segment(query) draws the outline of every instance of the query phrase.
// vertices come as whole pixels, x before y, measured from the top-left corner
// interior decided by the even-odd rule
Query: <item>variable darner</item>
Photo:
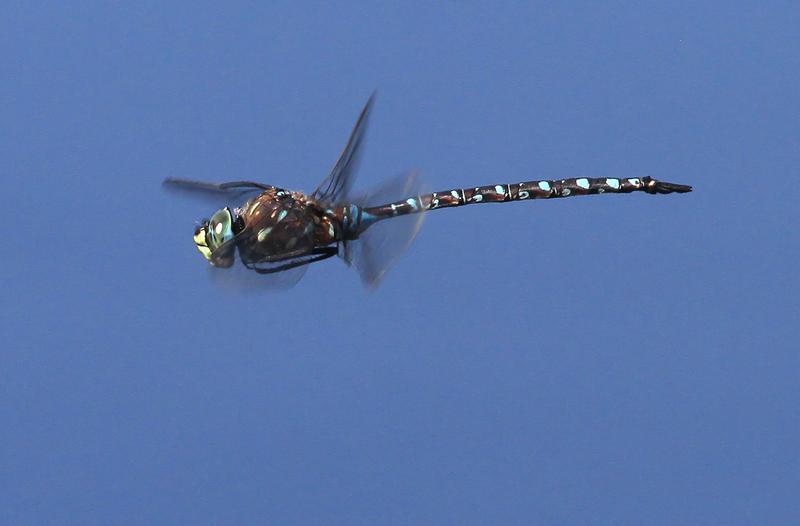
[[[242,265],[258,274],[287,273],[295,269],[292,281],[297,281],[309,264],[338,255],[358,269],[365,284],[375,286],[396,257],[413,239],[421,223],[422,213],[433,210],[475,204],[572,197],[591,194],[645,192],[651,194],[685,193],[692,190],[691,186],[662,182],[649,177],[613,178],[575,178],[507,183],[421,194],[417,191],[415,175],[395,180],[395,186],[370,197],[353,197],[351,189],[374,95],[369,100],[362,111],[346,146],[329,176],[309,195],[256,182],[238,181],[219,184],[172,178],[163,181],[168,188],[242,200],[251,193],[252,197],[239,207],[226,206],[201,223],[195,230],[194,241],[201,254],[215,267],[227,268],[234,265],[237,251]],[[390,195],[392,190],[403,199],[381,198],[381,194]],[[379,228],[397,223],[397,227]]]

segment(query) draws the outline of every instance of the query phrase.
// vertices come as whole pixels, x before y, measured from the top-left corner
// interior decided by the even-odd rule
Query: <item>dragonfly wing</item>
[[[377,222],[364,231],[356,240],[346,242],[341,257],[357,270],[364,285],[370,288],[377,287],[386,273],[396,262],[413,242],[423,223],[425,213],[417,213],[392,218]],[[393,178],[375,190],[354,201],[358,205],[363,207],[380,205],[422,194],[423,186],[415,171]]]
[[[217,183],[178,178],[166,178],[161,185],[169,192],[189,197],[202,199],[216,203],[222,202],[239,204],[248,198],[268,190],[273,190],[274,186],[248,181],[234,181],[222,183]]]
[[[279,272],[261,275],[239,262],[230,268],[220,269],[209,266],[210,277],[214,284],[224,289],[237,293],[257,293],[285,291],[295,286],[303,277],[309,265],[303,265]]]
[[[319,201],[331,203],[338,203],[349,191],[354,180],[360,157],[361,147],[367,127],[370,111],[374,101],[375,96],[374,92],[367,101],[353,129],[345,147],[331,172],[311,195]]]
[[[221,268],[209,267],[210,276],[215,283],[223,288],[236,292],[257,292],[286,290],[296,285],[307,271],[307,265],[299,265],[281,272],[270,273],[262,275],[253,270],[259,269],[272,268],[288,261],[300,260],[304,254],[299,254],[283,261],[254,263],[249,261],[245,264],[237,248],[236,242],[240,239],[249,235],[250,229],[245,229],[232,239],[227,241],[212,252],[212,261],[217,265],[224,261],[229,261],[227,268]]]

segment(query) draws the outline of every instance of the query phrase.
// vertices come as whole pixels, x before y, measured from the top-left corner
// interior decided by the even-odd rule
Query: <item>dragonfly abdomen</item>
[[[371,222],[396,216],[427,211],[442,208],[455,207],[474,204],[559,198],[606,193],[627,193],[641,191],[652,194],[683,193],[691,191],[691,186],[662,182],[649,177],[640,178],[571,178],[556,180],[538,180],[515,183],[507,183],[460,189],[454,189],[426,194],[387,204],[363,209],[363,213],[370,218]]]

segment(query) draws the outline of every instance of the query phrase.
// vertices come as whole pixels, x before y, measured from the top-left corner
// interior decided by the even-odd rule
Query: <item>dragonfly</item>
[[[166,178],[163,183],[168,189],[216,198],[230,203],[199,223],[192,237],[198,251],[215,268],[228,269],[234,266],[238,257],[240,267],[258,276],[285,274],[291,286],[298,281],[309,265],[337,256],[356,268],[365,286],[375,287],[403,251],[410,245],[420,228],[425,213],[435,210],[478,204],[563,198],[599,194],[626,194],[638,191],[654,195],[692,192],[692,186],[665,182],[649,177],[613,177],[549,179],[487,185],[468,188],[456,188],[422,194],[418,176],[413,172],[395,178],[370,194],[353,194],[352,187],[363,148],[365,133],[375,97],[373,93],[363,108],[341,154],[327,177],[309,194],[252,181],[235,181],[216,183],[179,178]]]

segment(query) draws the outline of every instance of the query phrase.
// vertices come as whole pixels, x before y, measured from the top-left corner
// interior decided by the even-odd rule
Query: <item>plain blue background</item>
[[[797,203],[800,196],[800,10],[795,2],[615,2],[499,4],[460,2],[351,5],[241,2],[4,3],[1,25],[0,138],[4,241],[0,396],[0,524],[797,524],[800,520],[800,460]],[[363,103],[374,88],[380,89],[358,184],[367,188],[409,168],[418,168],[432,189],[573,176],[651,176],[696,186],[684,196],[609,196],[465,208],[431,213],[415,244],[374,294],[363,290],[354,271],[335,259],[313,267],[298,286],[285,294],[235,294],[214,285],[190,238],[195,222],[215,207],[163,193],[159,182],[168,175],[209,180],[252,179],[310,191],[332,166]]]

